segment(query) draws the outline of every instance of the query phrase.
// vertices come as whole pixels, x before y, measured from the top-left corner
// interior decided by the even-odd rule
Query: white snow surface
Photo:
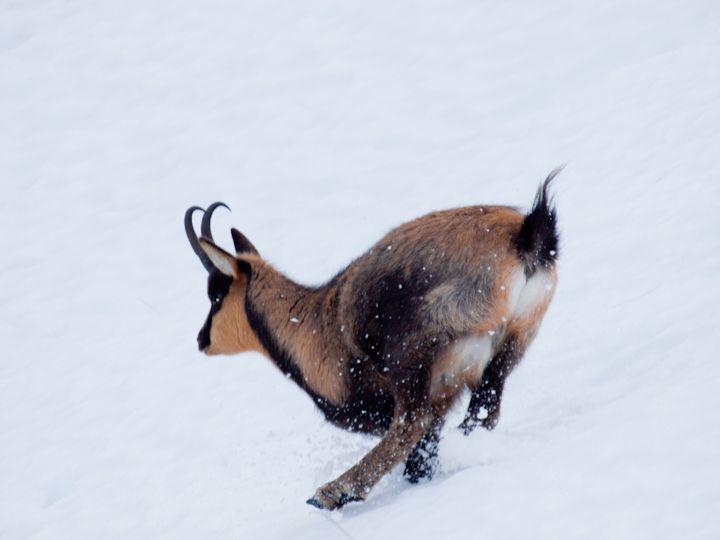
[[[284,538],[303,539],[463,538],[613,539],[720,538],[720,285],[720,2],[695,0],[447,2],[221,1],[22,1],[0,4],[0,518],[0,539]],[[271,262],[301,283],[324,282],[392,227],[434,209],[491,202],[529,207],[539,182],[555,165],[569,163],[554,185],[562,236],[558,290],[537,339],[507,385],[499,427],[464,437],[456,428],[468,399],[453,410],[441,443],[441,471],[433,481],[411,487],[397,470],[380,482],[367,501],[327,514],[304,504],[316,487],[344,471],[376,443],[372,437],[347,433],[328,425],[306,395],[257,353],[210,359],[197,352],[195,338],[209,308],[204,271],[186,242],[181,219],[187,206],[224,200],[233,210],[216,212],[215,238],[230,247],[229,226],[238,226]]]

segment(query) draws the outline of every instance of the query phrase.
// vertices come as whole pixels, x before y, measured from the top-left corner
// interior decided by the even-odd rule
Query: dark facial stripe
[[[201,329],[197,338],[199,350],[204,351],[211,343],[210,335],[213,317],[221,310],[224,299],[229,290],[233,280],[229,277],[214,269],[208,277],[208,296],[211,301],[211,308],[205,323]]]
[[[253,303],[248,294],[245,303],[246,316],[249,324],[260,342],[276,365],[310,396],[314,403],[324,414],[328,420],[343,428],[355,431],[378,434],[384,432],[390,424],[393,416],[394,402],[392,395],[374,387],[365,387],[358,369],[359,383],[355,389],[354,395],[344,404],[337,406],[308,386],[299,367],[288,351],[284,350],[278,343],[269,327],[263,315]]]
[[[252,301],[248,293],[245,300],[245,309],[248,322],[260,342],[272,359],[284,374],[289,375],[292,379],[295,382],[310,394],[314,400],[323,400],[325,399],[313,392],[306,384],[303,376],[299,368],[294,360],[288,352],[281,348],[268,326],[265,318],[255,306]]]

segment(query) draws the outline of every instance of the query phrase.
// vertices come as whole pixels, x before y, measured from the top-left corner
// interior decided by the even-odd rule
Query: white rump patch
[[[522,269],[518,269],[512,277],[508,299],[509,311],[511,316],[516,318],[530,314],[536,307],[546,301],[548,295],[552,294],[554,287],[554,281],[551,274],[545,270],[537,270],[530,279],[527,279]]]

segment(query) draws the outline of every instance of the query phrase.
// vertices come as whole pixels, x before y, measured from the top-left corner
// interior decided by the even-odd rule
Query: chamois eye
[[[214,294],[209,295],[211,303],[214,304],[220,303],[221,297],[219,294],[216,293]]]

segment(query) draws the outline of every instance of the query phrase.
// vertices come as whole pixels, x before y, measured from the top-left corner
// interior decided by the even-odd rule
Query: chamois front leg
[[[352,501],[364,500],[374,485],[386,474],[406,458],[432,424],[432,414],[428,406],[399,412],[397,406],[395,416],[391,425],[379,443],[355,465],[336,479],[319,488],[307,503],[322,509],[332,510],[339,508]]]
[[[517,345],[517,341],[512,335],[503,344],[498,352],[484,370],[481,380],[478,386],[472,389],[471,400],[463,422],[459,426],[465,435],[469,434],[479,425],[489,430],[494,429],[499,421],[501,400],[506,379],[522,356],[523,350]]]
[[[431,479],[437,470],[439,462],[438,457],[438,449],[440,438],[440,432],[444,422],[444,417],[436,412],[433,417],[430,428],[424,434],[421,439],[412,450],[406,461],[403,476],[411,483],[416,483],[424,478]]]

